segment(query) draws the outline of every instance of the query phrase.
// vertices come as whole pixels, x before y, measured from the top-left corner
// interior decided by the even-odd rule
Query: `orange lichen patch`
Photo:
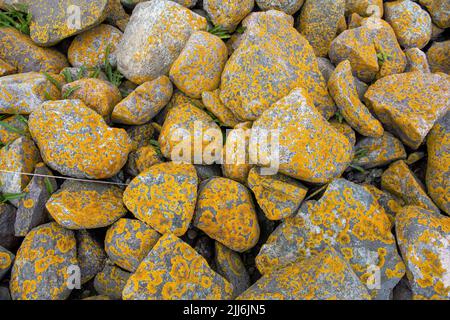
[[[437,205],[445,212],[450,215],[450,113],[448,112],[433,128],[430,132],[427,138],[428,158],[426,176],[426,182],[428,193]]]
[[[279,172],[297,179],[315,183],[325,183],[341,175],[351,161],[352,153],[352,147],[348,139],[330,125],[314,106],[303,88],[296,88],[289,95],[275,103],[260,116],[253,124],[253,133],[261,141],[268,140],[270,145],[277,147],[275,138],[270,137],[278,135],[279,151]],[[266,153],[269,147],[256,142],[257,153]],[[258,165],[268,166],[263,160],[264,156],[259,154]],[[269,139],[266,134],[270,134]]]
[[[78,264],[80,268],[81,274],[81,283],[83,284],[87,282],[96,276],[103,268],[105,264],[106,256],[104,249],[98,241],[86,230],[80,230],[76,232],[77,248],[77,258]]]
[[[364,188],[377,200],[380,206],[384,209],[390,220],[393,226],[396,214],[403,208],[404,202],[391,194],[385,191],[379,189],[372,185],[364,184]]]
[[[59,73],[61,70],[69,65],[65,56],[59,52],[53,49],[40,47],[33,42],[30,37],[13,28],[6,28],[2,27],[0,30],[0,59],[4,60],[15,68],[21,73],[29,72],[33,71],[40,72]]]
[[[128,209],[140,220],[148,224],[160,233],[173,233],[180,236],[186,232],[194,213],[197,196],[197,188],[198,180],[196,171],[194,166],[190,164],[179,164],[172,162],[155,164],[132,180],[124,193],[123,200]]]
[[[194,225],[203,231],[210,237],[220,242],[232,250],[239,252],[243,252],[250,249],[255,246],[259,238],[260,230],[256,213],[250,192],[245,186],[233,180],[220,177],[214,177],[201,183],[199,193],[194,221]]]
[[[71,291],[67,285],[71,273],[69,268],[77,265],[76,248],[76,242],[75,237],[72,231],[65,229],[54,222],[36,227],[28,233],[21,245],[17,253],[11,276],[10,287],[11,296],[15,300],[62,300],[67,298]]]
[[[94,110],[104,118],[108,120],[116,104],[120,102],[122,98],[121,94],[118,88],[109,82],[104,80],[92,78],[84,78],[67,84],[62,87],[62,93],[63,97],[67,92],[72,93],[66,98],[73,99],[80,99],[88,107]]]
[[[123,300],[172,300],[179,299],[198,300],[221,299],[230,299],[233,291],[233,286],[211,269],[208,265],[207,261],[192,248],[174,235],[169,233],[162,236],[147,256],[141,263],[136,271],[129,279],[123,291]]]
[[[365,95],[365,100],[368,107],[377,117],[388,131],[395,133],[404,143],[414,149],[418,148],[427,134],[434,124],[436,120],[444,115],[448,107],[448,103],[450,95],[450,82],[444,75],[416,72],[409,72],[384,77],[371,85]]]
[[[256,168],[251,169],[248,178],[248,187],[252,190],[259,205],[269,220],[280,220],[287,217],[292,216],[297,213],[301,203],[309,190],[298,181],[282,174],[270,175],[263,175],[260,168],[254,167]]]
[[[326,0],[306,0],[301,10],[301,13],[298,18],[298,30],[309,42],[313,48],[316,56],[324,57],[327,56],[331,43],[338,33],[338,27],[341,19],[345,19],[344,15],[345,11],[345,0],[330,1]]]
[[[405,205],[412,205],[417,206],[439,213],[439,210],[426,193],[423,185],[417,178],[409,168],[407,164],[402,159],[388,166],[390,167],[383,172],[381,179],[381,185],[383,189],[402,199],[405,203]]]
[[[428,49],[427,53],[427,57],[430,68],[432,73],[440,72],[450,74],[450,40],[440,42],[434,42],[432,46]]]
[[[228,107],[224,105],[220,99],[220,89],[217,89],[213,91],[206,91],[202,92],[202,102],[207,110],[214,114],[224,126],[230,127],[234,127],[239,124],[240,121],[236,117]]]
[[[238,24],[253,10],[254,4],[254,0],[204,0],[203,5],[203,9],[207,12],[209,17],[211,18],[211,22],[216,26],[220,26],[230,31],[234,31]]]
[[[35,72],[29,72],[5,76],[0,78],[0,112],[8,114],[29,114],[40,106],[45,101],[49,98],[56,100],[61,98],[60,90],[54,85],[50,81],[44,74]],[[55,78],[58,81],[63,79],[61,76],[53,74],[51,76]]]
[[[352,146],[354,146],[356,142],[356,137],[355,132],[350,125],[345,122],[340,122],[335,119],[332,119],[329,123],[334,129],[344,135],[349,141]]]
[[[46,208],[55,220],[61,225],[69,229],[87,229],[98,228],[108,226],[127,213],[122,201],[122,190],[116,186],[82,182],[70,180],[66,180],[58,191],[52,195],[46,204]]]
[[[102,295],[107,296],[112,299],[122,299],[122,292],[125,285],[131,274],[114,265],[107,263],[102,271],[98,273],[95,277],[94,282],[94,287],[97,293]]]
[[[405,48],[411,48],[415,47],[422,49],[429,41],[431,37],[432,27],[432,23],[430,15],[426,11],[422,9],[420,5],[412,1],[397,0],[399,1],[388,2],[384,4],[385,14],[384,18],[392,27],[401,46]]]
[[[131,174],[132,176],[136,176],[149,168],[154,165],[162,162],[162,157],[158,153],[155,147],[151,145],[144,145],[135,151],[130,153],[126,167],[127,172]]]
[[[422,208],[414,206],[407,206],[396,216],[396,230],[399,247],[408,270],[407,276],[411,285],[414,299],[450,299],[450,262],[448,253],[450,252],[450,218]]]
[[[2,77],[8,75],[13,74],[17,72],[17,68],[0,58],[0,77]]]
[[[441,28],[450,28],[450,15],[448,14],[450,10],[450,3],[446,0],[419,0],[418,2],[427,9],[431,16],[432,20],[434,24]]]
[[[328,86],[330,93],[337,105],[342,115],[350,126],[363,135],[377,138],[382,136],[384,131],[383,127],[379,121],[372,116],[370,112],[360,100],[356,88],[349,59],[339,64],[333,72],[328,82]]]
[[[352,163],[367,169],[386,165],[397,160],[406,158],[406,152],[401,142],[391,134],[389,132],[385,131],[382,137],[376,138],[367,137],[360,140],[356,145],[355,150],[357,151],[364,151],[363,155],[354,160]]]
[[[178,57],[173,63],[169,73],[171,81],[184,93],[193,98],[201,98],[202,92],[215,90],[219,87],[221,75],[226,62],[228,58],[228,51],[226,45],[220,38],[205,31],[197,31],[192,33],[184,48]]]
[[[161,111],[171,98],[173,92],[173,88],[169,78],[165,76],[161,76],[154,80],[146,82],[138,87],[129,95],[119,103],[115,107],[112,114],[112,118],[113,122],[131,125],[140,125],[149,121]]]
[[[124,166],[131,148],[131,142],[124,129],[109,128],[102,117],[79,100],[63,100],[43,103],[40,108],[31,114],[28,122],[31,134],[38,145],[45,163],[55,170],[73,177],[100,179],[112,177]]]
[[[238,298],[240,300],[347,300],[370,300],[370,296],[365,286],[360,281],[348,263],[341,255],[331,248],[328,248],[321,252],[301,261],[297,261],[284,267],[274,271],[264,276]]]
[[[327,91],[326,84],[320,71],[312,48],[304,37],[298,33],[286,19],[284,14],[279,11],[277,16],[269,11],[254,13],[247,18],[246,29],[239,47],[235,50],[228,61],[222,74],[220,99],[241,120],[255,120],[271,105],[288,94],[294,88],[303,87],[311,98],[316,108],[328,119],[334,114],[335,106]]]
[[[1,246],[0,247],[0,281],[3,277],[9,270],[13,264],[14,258],[15,258],[14,254],[9,251]]]
[[[109,59],[111,64],[115,65],[116,62],[115,51],[122,35],[122,32],[118,29],[110,25],[102,24],[82,33],[75,37],[68,50],[68,59],[72,66],[77,67],[85,66],[86,67],[101,67],[105,65],[106,52],[109,47],[110,54]]]
[[[383,0],[346,0],[346,15],[350,15],[355,13],[361,16],[365,17],[374,15],[378,17],[382,17],[384,12],[383,4]]]
[[[385,212],[376,199],[363,187],[343,179],[336,179],[330,184],[321,199],[311,207],[300,210],[296,216],[288,218],[272,233],[256,258],[256,265],[263,274],[269,273],[299,259],[304,259],[330,246],[342,253],[356,273],[369,289],[373,297],[384,299],[388,298],[392,289],[403,276],[390,277],[387,270],[393,269],[401,260],[396,251],[395,239],[391,231],[391,222]],[[364,280],[375,268],[379,271],[379,287],[370,286],[369,282]]]
[[[160,238],[160,234],[139,220],[122,218],[112,225],[107,231],[105,239],[105,250],[112,262],[124,269],[131,272],[135,272],[140,263],[147,255]]]
[[[405,52],[407,60],[407,65],[405,69],[405,72],[413,72],[417,71],[425,73],[429,73],[430,71],[430,67],[427,60],[427,55],[422,51],[418,48],[411,48],[406,50],[405,51]]]
[[[18,129],[19,132],[23,133],[27,136],[29,136],[28,126],[27,125],[20,116],[12,116],[2,120],[2,122],[7,123],[8,125]],[[22,136],[17,132],[12,131],[6,128],[7,127],[0,126],[0,141],[3,145],[7,145]]]

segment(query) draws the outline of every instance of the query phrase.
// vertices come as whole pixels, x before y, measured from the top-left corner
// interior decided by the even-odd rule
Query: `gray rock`
[[[132,274],[112,264],[107,262],[103,270],[96,275],[94,281],[94,287],[98,294],[107,296],[113,299],[122,299],[122,291],[125,286],[128,279]]]
[[[77,258],[78,262],[81,272],[81,284],[83,284],[94,278],[97,274],[103,270],[105,263],[106,259],[106,255],[105,251],[99,241],[97,241],[89,231],[85,230],[76,231],[75,235],[77,242]]]
[[[268,10],[277,10],[282,11],[290,15],[292,15],[298,11],[302,6],[304,2],[304,0],[256,0],[256,2],[261,9],[265,11]]]
[[[15,236],[14,229],[14,222],[16,218],[16,209],[12,205],[5,203],[0,203],[0,246],[12,251],[16,249],[20,243],[20,239]]]
[[[13,253],[1,246],[0,247],[0,282],[2,279],[6,274],[9,270],[13,264],[14,260],[15,257]]]

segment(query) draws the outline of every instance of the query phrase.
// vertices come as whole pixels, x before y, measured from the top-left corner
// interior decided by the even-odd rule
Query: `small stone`
[[[405,72],[413,72],[417,71],[425,73],[429,73],[430,71],[430,67],[427,60],[427,55],[422,51],[418,48],[411,48],[406,50],[405,51],[405,52],[407,60],[407,64],[405,70]]]
[[[395,221],[395,217],[402,208],[404,204],[402,200],[394,196],[388,192],[381,190],[374,186],[373,185],[365,184],[364,187],[378,202],[380,206],[384,209],[390,220],[393,226]]]
[[[202,92],[202,102],[206,109],[215,115],[222,124],[227,127],[234,127],[239,124],[240,121],[236,117],[230,109],[224,105],[220,99],[220,88],[212,91],[206,91]]]
[[[450,3],[446,0],[419,0],[418,2],[427,9],[431,16],[433,22],[441,28],[450,28],[450,14],[449,16],[450,8]]]
[[[383,4],[383,0],[346,0],[346,15],[350,15],[355,13],[363,17],[371,16],[374,15],[378,17],[382,17],[384,11]]]
[[[15,252],[20,243],[20,238],[16,237],[14,231],[14,222],[16,218],[16,211],[15,207],[9,204],[5,203],[0,203],[0,245],[6,249]]]
[[[11,276],[10,289],[13,300],[62,300],[67,299],[70,294],[71,290],[67,285],[70,276],[72,272],[71,269],[77,266],[76,245],[76,240],[73,231],[65,229],[56,223],[52,222],[35,228],[28,233],[21,245],[17,253]]]
[[[135,151],[139,149],[139,148],[150,144],[150,140],[152,139],[155,132],[155,130],[154,126],[150,123],[138,126],[132,126],[127,128],[126,130],[128,135],[132,142],[132,150]]]
[[[428,49],[427,53],[427,57],[430,68],[432,73],[440,72],[450,74],[450,40],[439,42],[433,42],[432,46]]]
[[[10,126],[18,130],[12,130],[4,126],[0,126],[0,143],[6,146],[10,144],[22,136],[30,137],[27,123],[22,116],[17,115],[15,116],[11,116],[3,119],[2,122],[7,124],[9,128]]]
[[[78,100],[62,100],[43,103],[40,108],[31,114],[28,122],[31,134],[38,145],[45,163],[53,169],[63,174],[78,178],[99,179],[108,178],[116,175],[125,164],[128,154],[131,150],[131,142],[125,130],[108,127],[101,116]]]
[[[107,231],[105,241],[105,248],[110,260],[120,267],[131,272],[135,272],[141,262],[147,255],[160,238],[160,234],[139,220],[122,218],[112,225]]]
[[[216,165],[194,165],[200,182],[208,179],[215,176],[220,176],[222,175],[221,171],[220,166]]]
[[[12,266],[15,258],[14,254],[9,251],[1,246],[0,247],[0,281],[4,277]]]
[[[129,279],[123,291],[123,300],[209,300],[230,299],[233,291],[233,286],[211,269],[204,258],[199,255],[195,250],[172,234],[165,234],[159,240],[147,256],[141,263],[136,271]]]
[[[138,175],[152,166],[159,163],[163,162],[162,158],[154,146],[150,145],[146,145],[141,147],[134,152],[130,152],[127,163],[125,167],[128,173],[134,177]]]
[[[207,13],[210,18],[212,23],[216,26],[220,26],[225,29],[229,31],[234,31],[238,24],[253,10],[254,4],[254,0],[203,0],[203,8]]]
[[[329,122],[329,123],[334,129],[344,135],[349,141],[352,146],[354,146],[356,142],[356,137],[355,132],[350,125],[348,125],[345,121],[339,122],[338,120],[334,119]]]
[[[305,1],[303,0],[256,0],[256,4],[257,3],[259,8],[265,11],[270,10],[276,10],[285,12],[286,14],[293,15],[300,9]]]
[[[95,276],[94,283],[94,287],[98,294],[110,297],[112,299],[118,300],[122,299],[122,292],[128,280],[131,275],[132,274],[110,263],[106,263],[104,269]]]
[[[17,73],[17,68],[0,58],[0,77]]]
[[[81,284],[84,284],[94,278],[97,274],[103,270],[105,264],[106,256],[104,249],[98,241],[86,230],[79,230],[75,233],[77,244],[77,258],[81,273]]]
[[[105,24],[101,24],[76,36],[72,42],[68,50],[68,57],[70,64],[74,67],[104,67],[107,51],[109,51],[109,63],[113,66],[115,66],[117,61],[115,51],[123,33],[118,29],[110,25]]]
[[[232,250],[239,252],[243,252],[250,249],[255,246],[259,238],[260,230],[256,213],[250,192],[245,186],[233,180],[220,177],[214,177],[201,183],[199,193],[194,221],[194,226],[206,233],[211,238],[220,242]]]
[[[432,27],[432,23],[430,15],[426,11],[422,9],[420,5],[410,0],[400,0],[398,1],[388,2],[384,4],[385,13],[384,18],[392,27],[401,46],[405,48],[412,48],[416,47],[422,49],[429,41],[431,37]]]
[[[450,299],[450,286],[447,275],[450,273],[450,265],[448,253],[450,250],[449,237],[450,239],[450,218],[422,208],[414,206],[407,206],[396,216],[396,229],[398,244],[407,268],[407,276],[410,283],[413,294],[413,299],[428,299],[435,300],[439,299],[446,300]]]
[[[187,230],[192,219],[194,213],[197,196],[197,190],[198,180],[194,165],[188,164],[177,164],[172,162],[168,162],[154,165],[132,180],[124,192],[123,200],[128,209],[139,219],[149,225],[162,234],[170,232],[178,236],[183,235]]]
[[[52,194],[46,205],[47,209],[53,218],[61,225],[66,228],[75,230],[84,229],[91,229],[105,227],[110,225],[127,213],[122,201],[122,191],[119,187],[112,185],[85,182],[70,180],[66,180],[58,191]]]
[[[109,0],[109,7],[110,7],[108,16],[106,19],[106,21],[115,26],[123,32],[125,29],[127,24],[128,24],[130,17],[126,11],[125,10],[121,3],[121,0]]]
[[[428,197],[422,184],[409,168],[403,160],[400,160],[390,165],[388,169],[385,170],[381,178],[381,185],[383,189],[402,199],[405,203],[405,205],[414,205],[439,213],[439,210],[430,198]]]
[[[165,76],[161,76],[151,81],[146,82],[139,86],[129,95],[114,107],[112,115],[112,121],[118,123],[133,125],[141,125],[146,123],[158,114],[167,104],[169,102],[173,92],[173,88],[169,78]]]

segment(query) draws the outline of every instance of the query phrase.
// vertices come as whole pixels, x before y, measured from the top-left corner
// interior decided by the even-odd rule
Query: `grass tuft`
[[[23,4],[17,4],[10,6],[8,6],[6,11],[0,11],[0,27],[12,27],[18,30],[23,34],[30,35],[30,27],[32,16],[28,11],[27,5]]]
[[[208,27],[207,31],[212,34],[220,38],[221,39],[227,39],[231,38],[231,35],[228,30],[227,30],[221,26],[216,26],[212,27]]]
[[[110,82],[117,87],[119,87],[123,81],[124,77],[118,70],[112,67],[109,60],[110,55],[111,45],[108,45],[105,52],[105,57],[104,61],[105,69],[105,73],[108,80]]]

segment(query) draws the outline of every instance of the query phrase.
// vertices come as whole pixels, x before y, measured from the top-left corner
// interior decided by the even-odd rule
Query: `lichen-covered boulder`
[[[239,252],[243,252],[250,249],[255,246],[259,238],[260,233],[260,229],[256,213],[251,195],[248,189],[243,185],[233,180],[220,177],[214,177],[201,183],[197,203],[194,221],[194,226],[203,231],[210,237],[220,242],[232,250]]]
[[[441,210],[450,215],[450,112],[448,112],[439,122],[438,121],[428,135],[427,140],[428,158],[426,176],[426,182],[428,193]]]
[[[282,174],[270,175],[263,175],[260,168],[255,167],[250,170],[247,183],[249,188],[252,190],[259,205],[268,219],[273,220],[280,220],[293,215],[297,213],[301,203],[309,190],[298,181]]]
[[[290,15],[292,15],[298,11],[301,8],[305,1],[303,0],[256,0],[258,7],[265,11],[270,10],[277,10],[282,11]]]
[[[133,125],[138,125],[145,124],[158,114],[167,104],[169,102],[173,92],[173,87],[168,77],[164,76],[161,76],[151,81],[148,81],[142,84],[133,91],[124,99],[114,107],[112,114],[112,121],[118,123]]]
[[[367,286],[372,296],[378,299],[388,299],[390,292],[404,275],[404,265],[396,250],[395,238],[391,232],[391,222],[384,210],[373,196],[363,187],[343,179],[337,179],[328,185],[326,192],[318,202],[306,210],[300,210],[297,216],[285,220],[271,235],[262,248],[256,259],[257,268],[264,274],[300,259],[304,259],[315,253],[323,251],[328,245],[334,247],[349,263],[363,283]]]
[[[427,57],[430,68],[432,73],[441,72],[445,73],[450,75],[450,40],[439,42],[433,42],[432,46],[428,49],[427,53]]]
[[[437,120],[444,115],[447,110],[450,97],[450,81],[442,75],[417,72],[410,72],[406,73],[391,75],[380,79],[370,86],[365,95],[365,101],[367,106],[377,117],[388,131],[394,133],[401,139],[403,143],[414,149],[418,148],[429,131]]]
[[[225,105],[224,105],[220,99],[220,88],[212,91],[203,91],[201,96],[202,98],[202,102],[205,107],[209,112],[213,113],[224,126],[229,127],[234,127],[239,124],[240,121],[236,117],[230,109]]]
[[[15,255],[8,250],[1,246],[0,247],[0,281],[1,281],[5,274],[9,271],[12,266],[14,261]]]
[[[407,64],[405,70],[405,72],[413,72],[417,71],[425,73],[429,73],[430,71],[430,67],[427,59],[427,55],[421,50],[418,48],[410,48],[404,51],[407,59]]]
[[[355,85],[351,67],[349,60],[345,60],[339,64],[333,72],[328,82],[328,86],[330,93],[334,100],[340,112],[349,125],[362,135],[377,138],[381,137],[384,132],[383,126],[381,124],[370,112],[360,100]]]
[[[410,283],[413,294],[413,299],[437,299],[450,300],[450,284],[448,281],[448,275],[450,271],[450,263],[449,259],[450,245],[449,241],[450,235],[450,218],[422,208],[414,206],[407,206],[396,216],[396,229],[398,244],[407,268],[407,276]]]
[[[374,186],[369,184],[364,184],[363,186],[367,191],[371,193],[373,197],[377,200],[380,206],[384,209],[390,220],[393,226],[395,221],[395,217],[402,208],[404,204],[404,202],[390,193],[386,191],[381,190]]]
[[[138,175],[152,166],[159,163],[163,162],[162,156],[155,146],[151,145],[145,145],[130,153],[128,159],[125,169],[128,173],[134,177]]]
[[[107,262],[103,270],[96,275],[94,281],[94,287],[98,294],[110,297],[112,299],[122,299],[122,292],[128,280],[131,275],[132,274],[116,266],[111,263]]]
[[[81,274],[81,284],[83,284],[95,277],[98,273],[102,271],[105,264],[106,256],[105,252],[99,241],[92,235],[86,230],[78,230],[75,234],[76,239],[77,243],[77,258],[78,264],[80,268]]]
[[[64,68],[69,66],[68,62],[65,56],[61,53],[53,49],[47,48],[43,48],[37,45],[26,35],[14,28],[2,27],[0,30],[0,58],[16,68],[19,73],[33,72],[40,72],[59,73]]]
[[[301,10],[301,13],[298,18],[298,30],[309,42],[313,48],[316,56],[325,57],[327,56],[332,40],[337,36],[339,23],[343,20],[345,21],[345,0],[306,0]]]
[[[439,27],[444,29],[450,27],[450,14],[449,16],[450,8],[450,3],[446,0],[419,0],[418,2],[427,9],[431,16],[433,22]]]
[[[354,146],[356,142],[356,136],[355,132],[349,124],[348,124],[344,121],[340,121],[336,119],[332,119],[329,123],[334,129],[344,135],[349,141],[352,146]]]
[[[367,289],[349,265],[338,252],[331,248],[328,248],[317,254],[274,271],[264,276],[237,298],[241,300],[370,300],[370,296]]]
[[[203,0],[203,7],[206,12],[215,26],[219,26],[229,31],[233,31],[237,26],[252,10],[254,6],[254,0]]]
[[[231,299],[233,289],[232,285],[211,269],[205,259],[200,255],[191,247],[175,236],[169,233],[162,236],[147,256],[141,263],[136,271],[128,280],[123,292],[123,300],[173,300],[177,299],[188,300]]]
[[[17,72],[17,68],[9,63],[0,58],[0,77],[13,74]]]
[[[124,129],[109,128],[102,117],[79,100],[63,100],[47,102],[41,105],[39,109],[31,114],[28,121],[31,134],[38,145],[45,163],[53,169],[63,174],[78,178],[102,179],[111,177],[118,173],[126,162],[128,154],[131,149],[131,142]]]
[[[0,143],[6,146],[13,142],[22,136],[26,136],[29,137],[30,135],[28,128],[27,122],[25,121],[23,116],[19,115],[11,116],[2,119],[2,123],[6,123],[6,125],[0,127]],[[13,127],[13,129],[10,128]]]
[[[122,190],[118,187],[113,185],[83,182],[72,180],[66,180],[58,191],[52,194],[46,205],[47,210],[58,223],[66,228],[75,230],[101,228],[112,224],[127,213],[122,201]]]
[[[197,190],[198,180],[195,168],[192,164],[180,164],[172,162],[168,162],[154,165],[133,179],[126,189],[123,196],[123,200],[128,209],[139,219],[149,225],[157,231],[163,234],[169,232],[179,236],[183,235],[187,230],[192,219],[194,213],[197,196]]]
[[[61,98],[60,90],[42,73],[32,72],[22,73],[5,76],[0,78],[0,113],[11,114],[29,114],[35,110],[44,102],[50,98],[57,100]],[[60,79],[57,75],[50,75]]]
[[[0,203],[0,246],[4,247],[4,248],[15,252],[20,242],[20,238],[15,236],[14,228],[14,224],[16,217],[16,211],[15,207],[9,204],[5,203]]]
[[[206,19],[200,16],[186,8],[172,1],[160,0],[156,0],[139,3],[135,8],[121,40],[116,50],[118,70],[128,79],[138,84],[153,80],[162,75],[167,75],[172,64],[179,55],[190,36],[192,32],[199,30],[205,30],[207,25]],[[145,41],[143,41],[143,35],[145,35]]]
[[[274,104],[261,115],[253,124],[252,128],[256,136],[269,132],[277,130],[279,142],[279,171],[284,174],[300,180],[316,183],[325,183],[341,175],[351,161],[352,153],[352,147],[348,139],[330,125],[314,106],[304,89],[296,88],[288,95]],[[258,145],[258,152],[265,148]]]
[[[383,0],[346,0],[346,15],[358,14],[360,16],[365,17],[374,15],[378,17],[382,17],[384,11],[383,4]]]
[[[10,289],[13,300],[62,300],[67,299],[71,291],[68,285],[71,269],[77,267],[76,244],[76,240],[73,231],[68,230],[60,226],[57,223],[53,222],[36,227],[28,233],[21,245],[17,253],[11,276]]]
[[[169,72],[170,78],[177,88],[187,95],[193,98],[201,98],[202,92],[215,90],[219,87],[221,75],[226,62],[228,58],[228,51],[224,42],[218,37],[208,32],[202,31],[197,31],[192,33],[185,46],[178,57],[174,62]]]
[[[309,95],[315,106],[327,119],[334,115],[335,105],[328,93],[325,82],[321,74],[312,48],[306,39],[293,28],[292,23],[287,20],[284,13],[274,14],[270,12],[253,13],[247,18],[246,29],[239,46],[233,53],[228,61],[222,74],[220,99],[241,120],[255,120],[271,105],[288,94],[294,88],[303,87]]]
[[[405,205],[412,205],[417,206],[439,213],[439,210],[426,193],[424,187],[420,181],[409,168],[407,164],[402,159],[391,164],[383,173],[381,180],[381,185],[383,189],[402,199],[405,203]]]
[[[422,9],[420,5],[410,0],[397,0],[399,1],[387,2],[384,5],[385,14],[384,16],[385,20],[391,25],[401,46],[405,48],[411,48],[415,47],[422,49],[430,41],[432,30],[432,21],[430,16],[426,11]]]
[[[118,29],[110,25],[102,24],[84,32],[75,37],[70,46],[67,53],[69,61],[73,67],[105,67],[105,62],[106,54],[109,53],[109,63],[115,67],[117,61],[116,58],[115,51],[122,35],[122,32]]]
[[[123,32],[125,29],[127,24],[128,24],[130,17],[122,5],[121,0],[110,0],[108,1],[109,5],[109,13],[106,19],[106,21],[110,24],[115,26]]]
[[[122,218],[113,224],[107,231],[105,239],[105,249],[110,260],[120,267],[131,272],[135,272],[140,263],[147,255],[160,238],[160,234],[140,220]]]

